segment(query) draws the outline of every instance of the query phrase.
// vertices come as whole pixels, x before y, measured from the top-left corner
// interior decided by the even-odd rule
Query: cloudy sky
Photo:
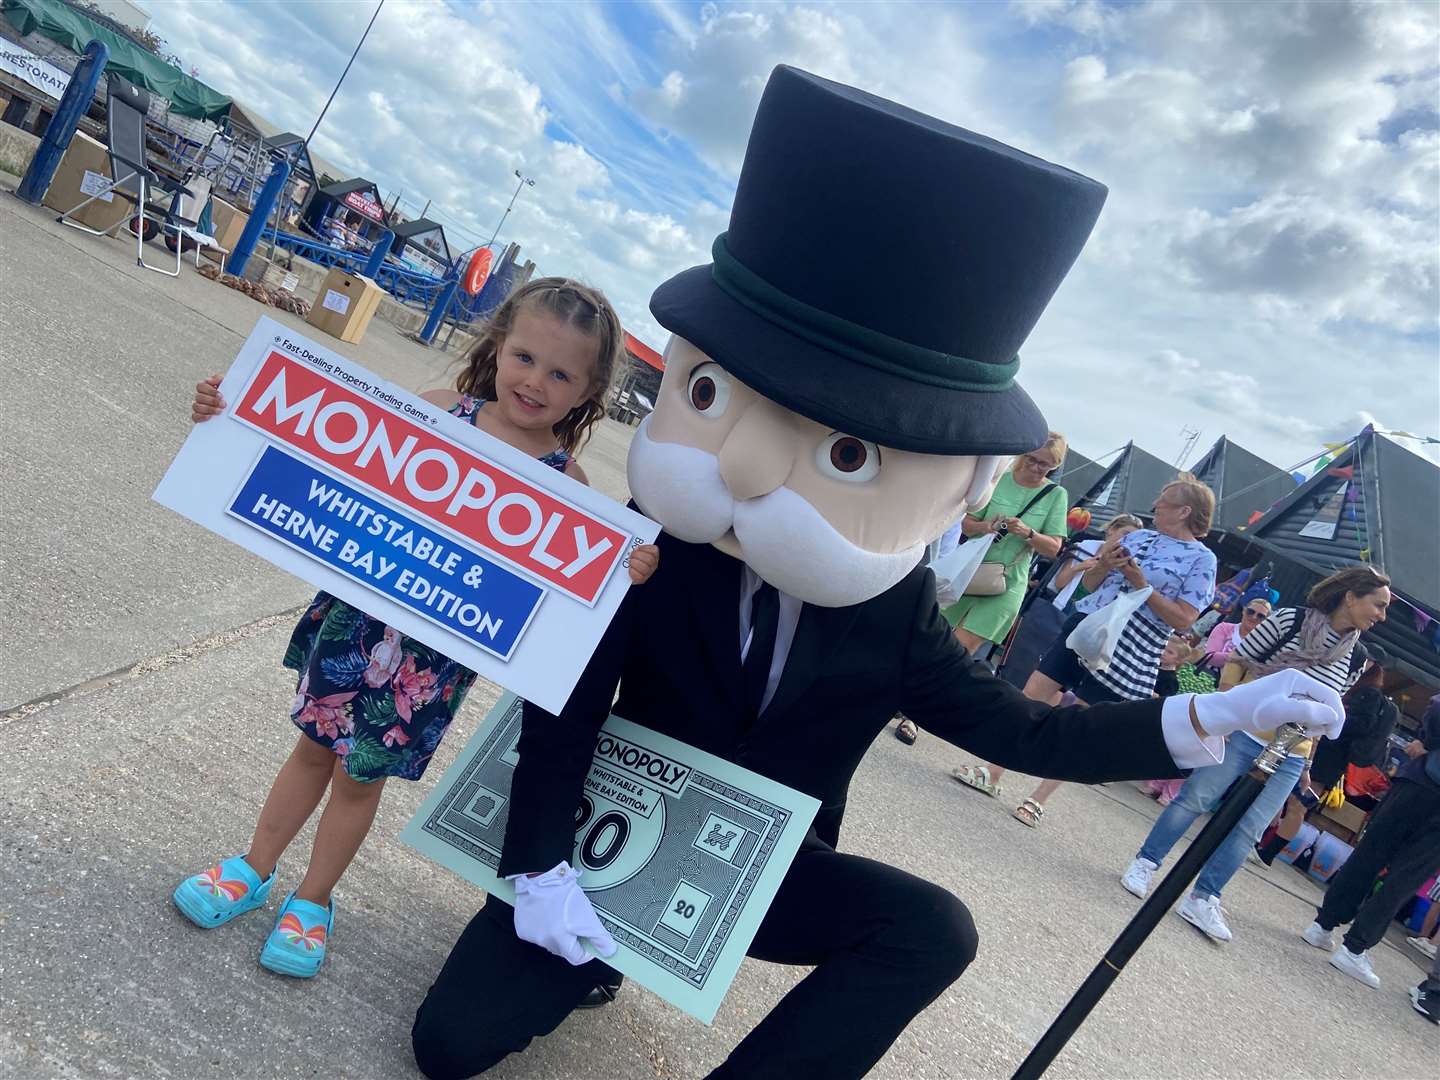
[[[754,108],[770,68],[783,61],[869,90],[1084,172],[1110,185],[1110,199],[1089,245],[1022,352],[1021,381],[1078,450],[1096,457],[1132,438],[1162,458],[1175,459],[1185,426],[1199,430],[1202,449],[1223,434],[1284,467],[1374,421],[1380,427],[1440,436],[1440,60],[1440,7],[1430,4],[1031,1],[1010,3],[696,4],[658,0],[623,3],[444,3],[389,0],[315,141],[318,154],[403,196],[413,214],[427,198],[462,238],[488,238],[513,190],[515,168],[535,178],[503,229],[545,273],[582,277],[608,292],[631,331],[660,348],[665,336],[647,313],[648,293],[673,272],[702,261],[725,223]],[[203,79],[285,128],[307,132],[374,7],[367,2],[167,0],[151,4],[154,28]],[[898,238],[868,235],[863,221],[835,222],[878,260]]]

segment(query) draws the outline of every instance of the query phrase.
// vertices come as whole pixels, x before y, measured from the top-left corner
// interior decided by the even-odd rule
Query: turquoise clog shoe
[[[294,896],[293,891],[285,900],[276,923],[261,952],[259,959],[261,966],[276,973],[299,978],[309,978],[316,975],[324,961],[328,942],[333,927],[335,910],[333,899],[324,907]]]
[[[177,909],[196,925],[205,929],[217,927],[247,912],[261,907],[267,902],[275,876],[274,871],[263,882],[241,855],[229,858],[201,873],[185,879],[174,890],[172,898]]]

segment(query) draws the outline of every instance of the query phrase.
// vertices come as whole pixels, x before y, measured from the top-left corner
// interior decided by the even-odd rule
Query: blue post
[[[395,235],[393,231],[386,229],[374,244],[368,261],[363,271],[363,276],[374,279],[384,262],[385,257],[394,241]]]
[[[288,180],[290,169],[289,161],[281,160],[276,162],[258,196],[245,227],[227,261],[227,271],[237,276],[242,275],[249,259],[267,227],[270,216]]]
[[[93,39],[86,47],[57,108],[16,192],[16,196],[34,205],[40,204],[80,121],[88,109],[108,60],[108,48],[101,42]]]
[[[457,279],[451,279],[446,284],[437,301],[431,310],[420,336],[422,342],[428,345],[432,343],[434,337],[450,308],[458,292],[460,283]]]

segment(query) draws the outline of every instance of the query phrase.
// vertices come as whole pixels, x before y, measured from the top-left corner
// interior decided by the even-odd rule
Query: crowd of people
[[[980,586],[943,609],[956,637],[973,653],[1007,640],[1025,603],[1036,556],[1060,560],[1047,582],[1064,622],[1023,687],[1026,697],[1053,704],[1071,700],[1086,704],[1221,691],[1283,670],[1301,671],[1345,696],[1346,728],[1337,740],[1304,739],[1292,746],[1248,810],[1208,860],[1176,914],[1216,942],[1229,942],[1234,935],[1220,897],[1249,856],[1267,866],[1295,839],[1308,815],[1347,796],[1354,805],[1375,811],[1351,854],[1332,880],[1305,942],[1330,951],[1330,965],[1372,987],[1380,985],[1368,955],[1398,912],[1429,879],[1430,913],[1411,945],[1433,960],[1440,912],[1440,698],[1431,704],[1419,736],[1405,745],[1408,762],[1390,778],[1382,770],[1400,712],[1384,692],[1384,657],[1361,644],[1361,636],[1385,619],[1392,598],[1389,579],[1370,565],[1347,566],[1314,585],[1303,605],[1274,607],[1269,597],[1253,590],[1242,597],[1233,619],[1217,618],[1216,558],[1205,544],[1216,504],[1212,491],[1189,474],[1181,474],[1155,498],[1151,526],[1124,512],[1106,521],[1101,538],[1066,542],[1064,488],[1050,480],[1064,457],[1065,437],[1053,431],[1045,448],[1018,459],[987,508],[966,514],[957,528],[965,539],[999,537],[984,555]],[[1273,732],[1230,734],[1223,762],[1193,770],[1186,779],[1155,780],[1141,788],[1164,808],[1119,881],[1124,889],[1143,900],[1167,855],[1199,818],[1216,810],[1239,778],[1250,772]],[[1082,622],[1129,592],[1151,590],[1129,616],[1102,663],[1077,651],[1075,632]],[[997,798],[1006,769],[979,761],[952,770],[956,782]],[[1038,828],[1061,781],[1043,780],[1012,812],[1017,821]],[[1417,1012],[1440,1024],[1439,962],[1411,996]],[[902,716],[896,736],[911,743],[915,733]],[[1332,931],[1345,923],[1351,927],[1338,944]],[[992,590],[1003,573],[1004,591]]]

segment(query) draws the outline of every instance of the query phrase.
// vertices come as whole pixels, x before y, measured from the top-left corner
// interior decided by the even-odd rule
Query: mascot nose
[[[772,492],[783,484],[790,474],[794,458],[793,435],[787,412],[775,403],[762,399],[752,403],[728,434],[719,454],[720,475],[734,499],[741,500],[756,498]]]

